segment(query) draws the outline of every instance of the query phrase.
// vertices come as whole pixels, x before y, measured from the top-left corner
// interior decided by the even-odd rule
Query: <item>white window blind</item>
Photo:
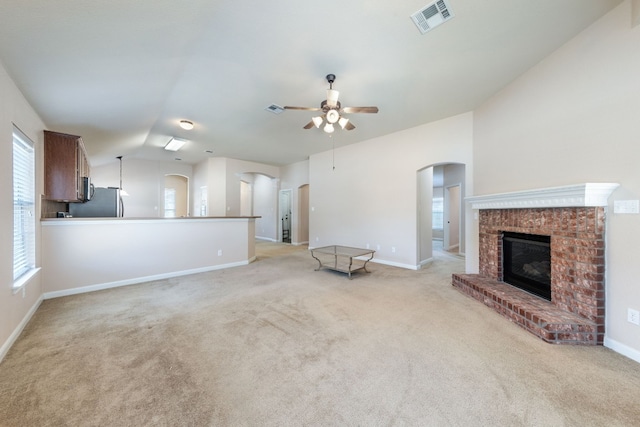
[[[442,230],[444,226],[444,199],[441,197],[434,197],[432,204],[432,228],[435,229]]]
[[[199,189],[201,190],[200,196],[201,194],[200,201],[200,216],[207,216],[207,186],[203,186]]]
[[[176,190],[173,188],[165,188],[165,200],[164,217],[176,217]]]
[[[35,158],[33,142],[14,126],[13,135],[13,190],[14,224],[13,269],[14,288],[16,285],[16,281],[35,268]]]

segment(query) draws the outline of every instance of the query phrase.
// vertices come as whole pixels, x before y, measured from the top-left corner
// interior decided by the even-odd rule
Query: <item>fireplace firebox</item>
[[[503,232],[502,240],[503,258],[503,281],[511,285],[545,299],[551,302],[551,265],[550,236],[518,233],[512,232]]]

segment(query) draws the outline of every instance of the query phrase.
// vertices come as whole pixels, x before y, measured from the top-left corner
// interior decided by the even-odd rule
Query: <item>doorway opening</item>
[[[189,216],[189,189],[189,180],[187,176],[170,174],[165,176],[164,189],[164,198],[163,215],[165,218],[180,217],[185,217]]]
[[[296,216],[297,222],[297,227],[294,229],[298,232],[294,239],[295,244],[309,244],[309,185],[305,184],[298,188],[298,208]]]
[[[444,221],[444,229],[443,248],[447,251],[456,253],[460,253],[461,209],[461,205],[462,201],[461,196],[461,184],[457,183],[457,184],[448,186],[445,188],[444,197],[444,212],[446,215],[446,221]]]
[[[291,243],[291,234],[292,220],[291,216],[292,214],[291,210],[292,190],[288,189],[289,190],[280,190],[279,194],[280,222],[280,231],[281,241],[284,243]]]
[[[428,166],[417,171],[418,185],[417,205],[418,231],[417,239],[418,257],[417,262],[420,266],[428,264],[434,259],[434,251],[464,256],[464,240],[465,232],[464,221],[465,211],[462,201],[464,197],[465,165],[458,163],[442,163]]]

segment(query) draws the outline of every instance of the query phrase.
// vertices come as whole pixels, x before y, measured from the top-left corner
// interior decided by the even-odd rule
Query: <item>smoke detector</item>
[[[422,8],[410,16],[422,34],[424,34],[429,31],[449,20],[455,15],[452,13],[448,0],[438,0]]]

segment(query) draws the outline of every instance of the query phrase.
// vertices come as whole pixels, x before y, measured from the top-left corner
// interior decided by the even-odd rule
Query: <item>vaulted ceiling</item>
[[[197,163],[212,155],[280,165],[303,160],[312,154],[384,135],[472,110],[622,1],[618,0],[447,0],[454,17],[423,35],[409,17],[432,0],[373,0],[312,2],[288,0],[252,1],[222,0],[120,0],[98,1],[74,0],[7,0],[0,2],[0,61],[49,129],[83,136],[92,165],[113,162],[118,155],[152,160]],[[267,109],[271,104],[318,107],[325,98],[328,73],[336,74],[335,86],[343,106],[378,106],[379,114],[349,114],[355,130],[337,130],[330,136],[319,129],[302,129],[316,112],[288,110],[276,115]],[[189,140],[177,154],[162,149],[173,136]],[[192,131],[182,130],[177,123],[184,118],[196,124]]]

